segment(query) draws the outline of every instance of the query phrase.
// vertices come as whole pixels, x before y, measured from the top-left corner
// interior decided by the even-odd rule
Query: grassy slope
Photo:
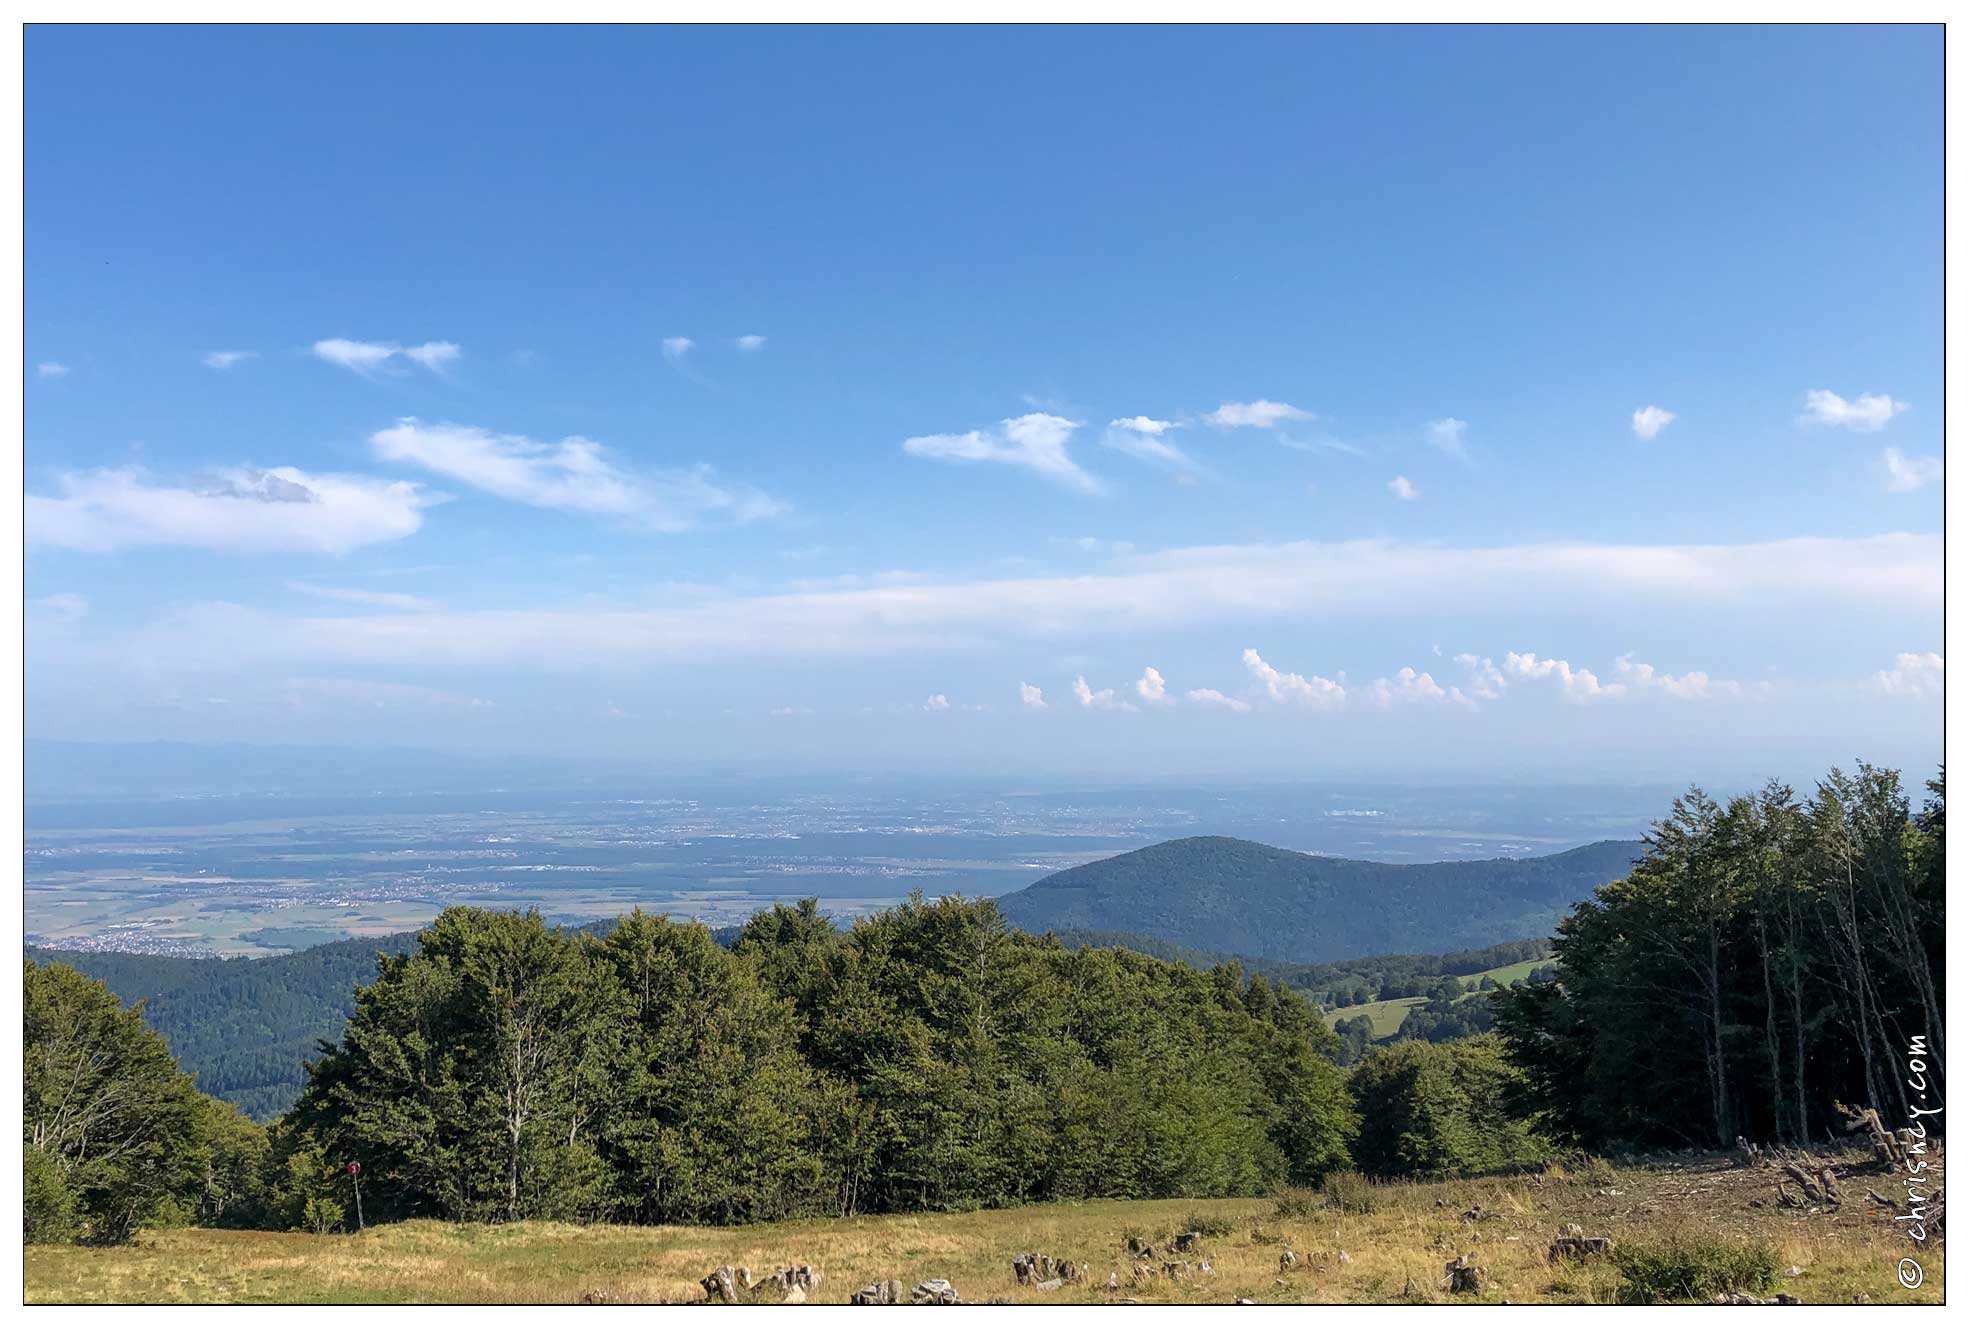
[[[1353,1018],[1365,1014],[1370,1018],[1374,1038],[1386,1038],[1397,1032],[1408,1011],[1425,1003],[1426,999],[1421,997],[1393,999],[1334,1009],[1324,1013],[1328,1027],[1335,1027],[1340,1020]],[[1549,957],[1520,962],[1460,977],[1467,990],[1473,991],[1481,978],[1487,976],[1501,987],[1526,979],[1533,970],[1554,963]]]
[[[1475,1300],[1515,1303],[1605,1301],[1613,1298],[1618,1276],[1602,1265],[1549,1266],[1544,1251],[1557,1226],[1570,1220],[1626,1244],[1680,1225],[1707,1233],[1761,1238],[1777,1245],[1781,1265],[1804,1269],[1781,1287],[1808,1302],[1940,1301],[1943,1253],[1926,1254],[1927,1286],[1910,1294],[1894,1283],[1895,1262],[1912,1249],[1880,1211],[1862,1200],[1830,1214],[1775,1210],[1771,1173],[1738,1169],[1729,1160],[1695,1160],[1619,1170],[1611,1179],[1567,1178],[1563,1173],[1376,1188],[1375,1212],[1279,1219],[1267,1200],[1104,1202],[960,1214],[895,1216],[768,1225],[742,1229],[585,1227],[532,1223],[497,1228],[416,1221],[344,1236],[178,1230],[149,1234],[126,1248],[28,1247],[24,1255],[27,1302],[574,1302],[592,1288],[622,1302],[678,1302],[701,1297],[696,1280],[718,1264],[813,1263],[827,1276],[816,1300],[842,1302],[859,1286],[880,1278],[949,1278],[968,1300],[1068,1303],[1108,1300],[1101,1287],[1111,1269],[1122,1277],[1122,1295],[1148,1302],[1373,1302],[1452,1299],[1439,1285],[1443,1264],[1456,1252],[1471,1252],[1496,1283]],[[1160,1238],[1189,1224],[1192,1215],[1222,1217],[1235,1225],[1230,1234],[1204,1242],[1215,1271],[1193,1282],[1153,1278],[1130,1288],[1124,1238],[1136,1230]],[[1008,1261],[1030,1249],[1090,1263],[1089,1283],[1044,1293],[1015,1286]],[[1280,1282],[1276,1259],[1287,1236],[1297,1252],[1315,1257]],[[1894,1190],[1888,1178],[1854,1175],[1847,1191]],[[1471,1225],[1457,1216],[1475,1202],[1498,1214]]]

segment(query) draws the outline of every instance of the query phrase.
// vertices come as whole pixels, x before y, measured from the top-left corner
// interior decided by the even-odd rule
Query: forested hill
[[[1195,837],[1170,841],[1054,874],[998,901],[1008,921],[1027,931],[1090,929],[1121,931],[1173,942],[1199,951],[1238,954],[1273,962],[1316,963],[1394,952],[1443,952],[1543,934],[1599,886],[1624,876],[1645,847],[1638,841],[1605,841],[1542,857],[1403,865],[1318,857],[1228,837]]]
[[[146,1022],[164,1036],[181,1067],[195,1075],[200,1091],[231,1102],[255,1118],[268,1119],[289,1108],[306,1080],[304,1062],[316,1056],[318,1042],[339,1040],[354,1006],[355,987],[375,980],[378,953],[403,954],[414,948],[415,932],[353,939],[316,946],[290,955],[253,959],[191,959],[115,953],[28,949],[30,960],[62,963],[104,983],[125,1004],[144,1001]]]

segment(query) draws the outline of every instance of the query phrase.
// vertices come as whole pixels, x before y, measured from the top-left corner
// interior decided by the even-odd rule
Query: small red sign
[[[353,1176],[358,1175],[360,1171],[360,1167],[359,1163],[351,1161],[348,1165],[348,1173]]]

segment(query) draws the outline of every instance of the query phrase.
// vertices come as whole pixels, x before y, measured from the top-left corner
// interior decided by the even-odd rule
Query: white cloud
[[[1225,429],[1241,427],[1272,428],[1285,421],[1309,421],[1315,418],[1313,414],[1290,404],[1260,399],[1252,402],[1226,402],[1204,416],[1204,420],[1215,427]]]
[[[789,706],[772,707],[768,713],[770,717],[780,718],[815,714],[813,708],[804,706]]]
[[[1192,474],[1200,472],[1201,467],[1183,450],[1164,436],[1178,427],[1171,422],[1138,416],[1110,421],[1102,440],[1103,446],[1167,470]]]
[[[1021,681],[1019,688],[1019,694],[1022,706],[1029,709],[1041,710],[1049,709],[1049,704],[1045,701],[1042,688]]]
[[[289,679],[280,686],[296,700],[303,694],[379,709],[420,708],[447,708],[484,709],[493,707],[495,703],[486,698],[418,685],[372,680],[323,678]]]
[[[378,458],[421,467],[496,496],[531,506],[615,517],[659,531],[687,530],[706,517],[722,517],[740,523],[781,515],[786,506],[749,485],[720,483],[709,466],[646,472],[634,472],[617,465],[603,445],[575,435],[550,444],[515,435],[496,435],[481,428],[405,418],[371,437]]]
[[[1496,700],[1502,696],[1506,686],[1505,676],[1488,657],[1481,658],[1471,653],[1461,653],[1454,657],[1456,663],[1468,670],[1469,678],[1467,683],[1469,695],[1480,700]]]
[[[1509,652],[1506,657],[1505,669],[1520,678],[1530,680],[1556,679],[1561,685],[1565,696],[1570,700],[1581,701],[1602,697],[1617,697],[1625,694],[1626,688],[1622,683],[1602,684],[1594,673],[1584,668],[1575,669],[1565,660],[1548,658],[1542,660],[1533,653]]]
[[[1907,457],[1897,448],[1889,447],[1883,450],[1882,463],[1887,476],[1885,486],[1889,492],[1912,492],[1941,479],[1944,473],[1942,459],[1932,457]]]
[[[1807,391],[1805,398],[1805,413],[1801,418],[1802,423],[1851,429],[1862,432],[1873,432],[1881,429],[1896,415],[1908,409],[1908,404],[1894,399],[1890,395],[1865,393],[1850,402],[1836,393],[1821,388]]]
[[[1385,677],[1379,678],[1368,688],[1368,697],[1375,705],[1385,708],[1399,702],[1452,702],[1469,705],[1469,699],[1456,687],[1444,688],[1427,672],[1419,673],[1411,667],[1402,667],[1392,679]]]
[[[1066,446],[1078,423],[1040,411],[1002,421],[997,430],[950,435],[930,435],[907,438],[902,445],[906,454],[928,459],[960,463],[992,463],[1024,468],[1069,488],[1094,495],[1104,491],[1100,482],[1071,459]]]
[[[950,703],[945,694],[940,693],[929,696],[924,704],[923,709],[930,712],[941,712],[950,710]]]
[[[765,347],[767,340],[765,336],[757,334],[746,334],[736,338],[734,344],[739,351],[749,353],[759,351]]]
[[[1405,475],[1398,475],[1389,481],[1387,487],[1390,492],[1399,499],[1405,501],[1413,501],[1419,498],[1420,494],[1418,489]]]
[[[1134,685],[1139,696],[1149,703],[1164,703],[1168,702],[1165,680],[1158,670],[1153,667],[1147,667],[1141,677]]]
[[[681,359],[696,346],[692,338],[681,336],[663,338],[661,345],[662,353],[666,359],[675,362]]]
[[[71,371],[67,365],[59,362],[48,361],[38,363],[36,367],[37,375],[42,378],[55,378],[68,375]]]
[[[1943,603],[1941,536],[1902,534],[1851,539],[1797,539],[1740,545],[1630,545],[1567,543],[1474,547],[1383,541],[1190,547],[1133,556],[1086,574],[884,584],[747,595],[685,595],[672,604],[632,608],[511,608],[367,616],[281,617],[222,605],[173,611],[178,620],[130,648],[183,653],[203,638],[238,658],[352,659],[423,665],[446,661],[477,667],[523,661],[588,668],[599,662],[641,666],[652,659],[723,653],[779,653],[791,642],[810,653],[849,656],[979,650],[1013,640],[1085,641],[1097,634],[1256,623],[1380,619],[1398,604],[1406,616],[1436,611],[1566,614],[1589,602],[1602,612],[1740,617],[1752,609],[1772,622],[1816,620],[1852,605],[1911,624],[1930,622]]]
[[[1632,428],[1635,435],[1642,440],[1652,440],[1678,418],[1676,413],[1651,404],[1632,412]]]
[[[58,495],[27,495],[25,512],[27,543],[94,552],[149,546],[177,546],[229,552],[294,551],[340,555],[361,546],[404,538],[420,528],[423,508],[436,501],[413,482],[387,482],[367,476],[307,473],[288,466],[264,470],[238,468],[221,471],[201,486],[159,484],[138,467],[64,473],[57,477]]]
[[[1744,689],[1740,683],[1728,680],[1714,680],[1704,671],[1691,671],[1679,676],[1662,673],[1650,665],[1634,661],[1630,655],[1622,655],[1615,661],[1615,668],[1622,684],[1636,692],[1657,690],[1677,700],[1705,700],[1743,695]]]
[[[1271,700],[1278,703],[1299,703],[1321,708],[1329,708],[1343,703],[1347,692],[1341,684],[1317,675],[1307,678],[1295,673],[1282,673],[1264,660],[1255,649],[1246,648],[1241,656],[1245,666],[1262,684]]]
[[[206,367],[222,371],[231,369],[246,361],[257,357],[258,352],[247,350],[221,350],[211,352],[202,357],[201,363]]]
[[[1087,553],[1108,556],[1118,556],[1132,553],[1136,547],[1132,541],[1089,536],[1068,538],[1054,537],[1055,542],[1065,544]]]
[[[1426,427],[1426,438],[1430,445],[1446,455],[1461,461],[1469,461],[1465,437],[1468,426],[1467,421],[1451,417],[1430,421]]]
[[[1113,688],[1106,688],[1096,691],[1091,688],[1083,676],[1077,676],[1072,689],[1076,699],[1083,708],[1098,710],[1133,711],[1137,709],[1133,704],[1119,699]]]
[[[418,346],[405,348],[402,355],[432,373],[440,373],[449,365],[456,362],[462,355],[461,347],[447,341],[432,341]]]
[[[1246,713],[1252,709],[1249,703],[1209,688],[1192,689],[1185,695],[1190,702],[1209,708],[1223,709],[1237,713]]]
[[[365,376],[371,376],[384,371],[399,372],[395,364],[400,360],[407,360],[437,374],[463,354],[457,344],[446,341],[433,341],[409,348],[393,342],[366,342],[340,338],[330,338],[316,341],[311,348],[316,358]]]
[[[1876,672],[1873,682],[1879,691],[1888,695],[1923,698],[1943,696],[1944,678],[1944,656],[1934,652],[1904,652],[1897,654],[1895,668]]]

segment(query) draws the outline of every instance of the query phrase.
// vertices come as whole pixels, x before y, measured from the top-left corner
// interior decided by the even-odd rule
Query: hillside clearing
[[[418,1220],[344,1236],[180,1229],[145,1234],[127,1248],[32,1246],[25,1251],[25,1300],[31,1303],[266,1302],[336,1303],[579,1302],[589,1293],[622,1303],[677,1303],[702,1299],[698,1279],[718,1265],[815,1264],[826,1276],[814,1300],[837,1303],[877,1279],[949,1278],[968,1301],[1087,1303],[1131,1297],[1147,1302],[1365,1303],[1399,1301],[1609,1302],[1617,1299],[1619,1276],[1603,1261],[1548,1264],[1547,1246],[1563,1222],[1631,1244],[1678,1231],[1771,1244],[1782,1268],[1799,1267],[1779,1288],[1807,1303],[1941,1302],[1943,1251],[1917,1252],[1882,1210],[1861,1199],[1829,1213],[1776,1210],[1772,1172],[1709,1156],[1570,1175],[1555,1166],[1542,1174],[1368,1188],[1370,1212],[1341,1212],[1307,1196],[1285,1212],[1271,1199],[1060,1204],[971,1213],[895,1215],[732,1228],[579,1226],[535,1222],[496,1227]],[[1213,1271],[1185,1281],[1156,1276],[1131,1287],[1127,1237],[1141,1234],[1157,1242],[1198,1223],[1229,1226],[1201,1243]],[[1045,1292],[1016,1285],[1009,1261],[1026,1250],[1072,1258],[1090,1266],[1088,1282]],[[1444,1263],[1462,1252],[1488,1270],[1488,1285],[1478,1294],[1453,1297],[1441,1284]],[[1916,1292],[1897,1286],[1896,1261],[1918,1253],[1928,1276]],[[1850,1155],[1851,1195],[1894,1187]],[[1289,1242],[1300,1263],[1281,1278],[1278,1258]],[[1101,1288],[1111,1270],[1123,1285],[1114,1295]]]

